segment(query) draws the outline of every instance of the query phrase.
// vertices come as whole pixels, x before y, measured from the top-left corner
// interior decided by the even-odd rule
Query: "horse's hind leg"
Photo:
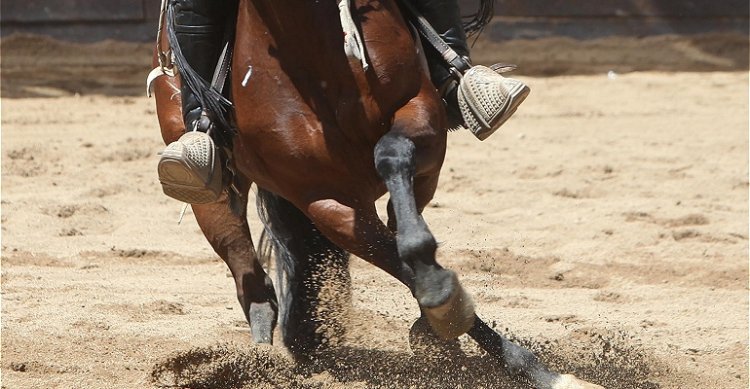
[[[343,317],[350,302],[350,277],[348,269],[349,255],[323,235],[307,217],[288,201],[263,189],[258,189],[258,208],[275,249],[277,268],[277,286],[280,300],[279,321],[284,343],[295,356],[301,356],[320,350],[322,346],[329,346],[344,334]]]
[[[237,296],[251,328],[251,333],[254,341],[258,343],[272,343],[274,326],[276,325],[277,305],[274,289],[271,281],[259,263],[251,238],[246,216],[247,196],[250,184],[238,180],[237,185],[242,195],[237,199],[240,203],[237,209],[241,210],[239,215],[232,211],[229,196],[224,192],[216,203],[192,205],[198,223],[206,238],[217,253],[227,264],[233,276],[236,286]]]
[[[397,118],[393,130],[381,138],[375,149],[375,159],[376,169],[385,182],[391,197],[391,208],[396,220],[398,253],[400,258],[405,261],[414,271],[414,294],[435,332],[443,338],[454,338],[470,330],[474,320],[473,304],[459,283],[456,274],[439,266],[435,261],[436,243],[421,215],[421,209],[432,195],[431,191],[420,190],[420,205],[416,201],[414,182],[425,184],[435,182],[437,175],[424,177],[420,180],[415,181],[417,157],[414,142],[402,132],[408,123],[404,123]]]
[[[508,372],[515,376],[523,377],[536,389],[604,389],[603,387],[580,379],[570,374],[562,374],[552,371],[539,360],[534,354],[497,333],[485,323],[477,317],[475,324],[468,333],[488,354],[501,360]]]

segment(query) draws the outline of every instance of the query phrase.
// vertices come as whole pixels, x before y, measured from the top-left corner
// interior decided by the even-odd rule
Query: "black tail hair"
[[[344,332],[343,319],[346,308],[350,303],[350,277],[348,269],[349,254],[326,238],[305,215],[289,202],[281,197],[258,187],[257,198],[257,208],[265,229],[261,240],[267,239],[272,245],[276,261],[276,274],[275,287],[279,304],[279,324],[284,342],[294,356],[303,357],[320,350],[324,346],[331,346]],[[267,242],[261,241],[259,245],[261,255],[269,255]]]

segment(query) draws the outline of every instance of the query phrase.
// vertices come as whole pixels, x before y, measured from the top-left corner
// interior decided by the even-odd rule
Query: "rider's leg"
[[[502,76],[484,66],[474,66],[463,74],[459,83],[449,66],[435,50],[427,50],[432,82],[439,88],[447,104],[450,116],[460,116],[459,120],[480,139],[484,140],[509,119],[531,90],[520,81]],[[469,50],[461,19],[457,0],[415,0],[418,9],[453,50],[468,60]]]
[[[174,8],[174,24],[175,34],[182,53],[190,67],[206,82],[211,81],[222,47],[231,1],[225,0],[171,0]],[[200,130],[205,130],[206,123],[198,123],[202,112],[205,107],[201,107],[196,95],[188,87],[186,83],[182,83],[181,90],[183,113],[188,130],[192,130],[197,123]]]
[[[222,113],[216,112],[207,112],[206,107],[202,107],[198,97],[183,78],[181,88],[182,111],[185,122],[186,133],[178,140],[168,145],[162,154],[158,169],[159,177],[165,193],[169,196],[188,203],[206,203],[216,201],[221,191],[221,170],[220,159],[213,141],[206,133],[213,125],[211,118]],[[185,60],[198,76],[208,83],[211,79],[219,58],[231,1],[203,0],[169,0],[174,12],[173,26],[177,42],[171,42],[172,46],[179,44],[180,50]],[[183,74],[188,70],[179,69]]]

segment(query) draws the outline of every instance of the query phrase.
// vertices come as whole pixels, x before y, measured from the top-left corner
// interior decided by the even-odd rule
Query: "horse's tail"
[[[265,227],[262,241],[258,251],[261,256],[270,256],[267,241],[274,250],[276,261],[276,279],[275,286],[279,302],[279,323],[284,343],[294,355],[300,356],[317,351],[323,346],[332,345],[343,335],[346,309],[350,304],[350,276],[348,268],[349,254],[328,240],[303,213],[285,199],[259,187],[257,195],[257,204],[258,212]]]

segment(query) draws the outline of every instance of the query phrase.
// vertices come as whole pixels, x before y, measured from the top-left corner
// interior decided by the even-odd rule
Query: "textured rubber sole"
[[[481,140],[485,139],[491,135],[505,123],[516,111],[520,105],[528,96],[530,92],[530,88],[522,83],[519,84],[509,91],[509,98],[503,111],[504,113],[497,118],[493,123],[490,123],[490,129],[480,133],[475,133],[475,136]]]
[[[482,66],[475,66],[465,74],[458,88],[458,97],[459,109],[464,121],[464,126],[470,130],[479,140],[484,140],[497,130],[514,114],[518,107],[526,98],[530,92],[530,88],[521,81],[504,77],[489,68]]]
[[[166,195],[180,201],[195,204],[199,204],[215,202],[219,197],[222,190],[221,183],[221,170],[218,156],[215,151],[213,142],[207,134],[191,132],[183,135],[180,139],[168,145],[162,153],[157,169],[162,188]]]

